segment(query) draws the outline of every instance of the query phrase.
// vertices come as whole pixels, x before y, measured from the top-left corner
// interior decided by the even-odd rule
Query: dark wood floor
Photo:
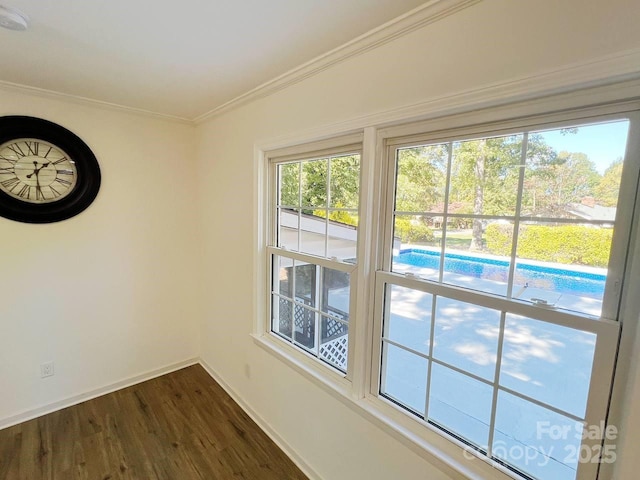
[[[112,480],[123,479],[148,480],[159,479],[163,480],[292,479],[306,479],[302,473],[198,364],[181,370],[0,431],[0,480]]]

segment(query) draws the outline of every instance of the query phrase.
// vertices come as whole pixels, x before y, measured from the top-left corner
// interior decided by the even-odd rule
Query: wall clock
[[[76,135],[60,125],[38,118],[22,116],[0,116],[0,216],[17,221],[29,223],[50,223],[65,220],[79,214],[89,206],[96,197],[100,187],[101,177],[99,166],[96,158],[89,147]]]

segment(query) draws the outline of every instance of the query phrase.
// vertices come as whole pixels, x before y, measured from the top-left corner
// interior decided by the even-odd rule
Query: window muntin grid
[[[400,146],[394,150],[393,239],[391,272],[412,273],[422,278],[540,304],[596,317],[614,318],[618,304],[612,305],[603,313],[604,287],[607,281],[608,256],[604,254],[594,258],[592,251],[572,261],[572,249],[580,251],[580,244],[571,245],[565,238],[582,243],[599,242],[603,251],[611,251],[618,192],[613,192],[607,207],[595,208],[576,203],[598,200],[579,197],[581,183],[576,176],[572,177],[576,191],[566,188],[556,195],[549,194],[560,181],[553,175],[568,176],[567,172],[578,165],[585,169],[590,161],[580,153],[557,152],[544,138],[584,130],[590,135],[609,133],[615,128],[618,136],[614,151],[624,155],[629,125],[628,118],[596,123],[578,123],[561,128],[528,130],[509,134],[443,142]],[[588,298],[585,302],[572,293],[570,286],[560,285],[569,276],[577,276],[577,282],[592,282],[594,288],[580,294]],[[536,239],[542,232],[549,249],[558,249],[556,261],[540,261],[546,252],[535,249]],[[458,232],[464,229],[472,231],[471,243],[461,248]],[[565,203],[541,200],[542,193],[565,199]],[[617,173],[618,185],[622,176],[621,168]],[[409,258],[418,255],[424,257],[419,260]],[[484,252],[489,243],[492,248]]]
[[[564,454],[560,461],[539,451],[542,459],[554,463],[545,471],[505,454],[514,445],[533,451],[545,445],[559,453],[588,451],[596,454],[602,446],[601,439],[579,439],[583,425],[596,425],[605,417],[619,331],[616,319],[631,218],[627,212],[614,218],[600,214],[577,221],[575,216],[558,214],[552,210],[536,216],[531,212],[530,186],[525,172],[533,155],[527,148],[529,136],[546,130],[535,128],[501,135],[522,146],[518,168],[515,209],[512,201],[478,213],[450,211],[452,157],[457,145],[467,139],[412,144],[399,142],[389,149],[388,191],[387,204],[388,212],[382,270],[376,272],[377,321],[381,332],[379,347],[375,350],[379,363],[378,378],[373,380],[378,395],[433,426],[518,475],[552,479],[595,478],[597,464],[582,464],[575,455]],[[552,299],[545,303],[521,296],[523,284],[517,282],[519,269],[530,266],[520,258],[518,240],[524,226],[546,224],[563,227],[579,224],[594,227],[616,227],[616,241],[608,239],[612,253],[608,263],[609,275],[597,311],[584,309]],[[444,234],[428,267],[418,270],[404,266],[394,258],[403,249],[396,232],[407,228],[407,219],[439,220],[445,233],[450,221],[469,223],[473,221],[511,223],[510,236],[505,246],[508,253],[507,261],[502,266],[502,291],[489,290],[447,277],[448,268],[456,242]],[[571,333],[560,343],[569,344],[574,340],[582,346],[574,355],[561,359],[555,369],[562,368],[562,363],[580,359],[582,383],[564,377],[559,381],[564,389],[571,387],[578,402],[563,403],[552,390],[537,387],[541,379],[531,375],[529,383],[513,369],[514,345],[524,337],[513,333],[514,326],[531,330],[532,325],[548,334],[549,328]],[[493,309],[499,318],[499,327],[491,326],[498,345],[490,352],[479,352],[489,359],[484,374],[458,361],[473,350],[463,348],[449,359],[433,352],[444,346],[437,338],[437,300],[465,302],[478,308]],[[432,198],[445,198],[441,204],[433,202],[427,208],[407,208],[397,198],[404,194],[399,179],[399,150],[417,147],[431,148],[428,157],[436,159],[434,176],[447,180],[444,185],[434,185]],[[523,441],[522,433],[505,428],[515,420],[507,416],[518,405],[530,413],[524,420],[534,415],[570,429],[574,436],[554,443],[548,437],[545,442]],[[417,292],[423,296],[423,322],[431,326],[419,333],[399,335],[399,328],[392,329],[394,315],[401,309],[390,300],[393,289],[403,289],[405,297]],[[485,407],[473,415],[466,414],[467,422],[458,422],[432,408],[438,403],[447,407],[447,389],[456,379],[471,384],[467,393]],[[633,159],[626,161],[619,201],[634,201],[638,167]],[[400,378],[388,361],[402,357],[396,372],[406,363],[411,378]],[[451,409],[464,415],[464,399],[452,397],[448,404]],[[603,123],[625,123],[627,130],[635,117],[606,119]],[[536,426],[524,421],[522,431],[534,431]],[[593,124],[576,122],[564,128],[589,126]],[[492,379],[486,373],[493,364],[496,369]],[[450,376],[449,381],[442,381],[443,372]],[[532,336],[531,341],[549,340]],[[547,369],[545,378],[556,372]],[[626,142],[619,150],[625,155]],[[432,404],[434,393],[439,400]],[[416,228],[415,237],[423,233]],[[504,189],[510,195],[514,189]]]
[[[360,157],[360,153],[354,152],[318,158],[305,159],[276,165],[277,188],[276,201],[276,229],[277,235],[276,246],[303,253],[355,263],[357,255],[356,249],[357,241]]]
[[[273,243],[268,248],[271,273],[270,330],[280,338],[337,370],[347,374],[349,350],[349,325],[352,308],[352,290],[356,270],[360,171],[360,152],[347,150],[326,155],[272,161],[270,173],[273,192]]]

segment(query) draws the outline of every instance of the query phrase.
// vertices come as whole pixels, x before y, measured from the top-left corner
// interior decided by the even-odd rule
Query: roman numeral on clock
[[[13,177],[15,178],[8,179],[1,182],[0,183],[4,188],[10,190],[8,191],[13,191],[13,190],[17,185],[21,183],[19,179],[17,177]]]
[[[68,181],[64,179],[58,178],[56,178],[55,181],[56,182],[67,187],[72,185],[72,182]]]
[[[25,184],[20,190],[18,193],[18,196],[22,197],[20,198],[25,198],[29,199],[30,197],[30,192],[31,188],[30,186]]]
[[[21,157],[25,157],[26,155],[24,152],[17,143],[13,143],[15,144],[9,145],[6,147],[11,150],[17,155]]]
[[[39,142],[33,142],[27,141],[25,143],[27,147],[28,151],[30,155],[38,155],[39,147]]]

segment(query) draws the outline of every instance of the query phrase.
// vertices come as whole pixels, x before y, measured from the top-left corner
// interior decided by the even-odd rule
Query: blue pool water
[[[606,275],[559,268],[542,266],[525,263],[518,263],[515,272],[516,279],[513,285],[534,287],[557,292],[598,299],[603,297]],[[444,271],[479,278],[489,279],[506,283],[508,279],[509,262],[507,261],[475,257],[469,255],[446,253],[444,263]],[[439,269],[440,252],[417,249],[403,249],[394,258],[394,262],[425,268]]]

